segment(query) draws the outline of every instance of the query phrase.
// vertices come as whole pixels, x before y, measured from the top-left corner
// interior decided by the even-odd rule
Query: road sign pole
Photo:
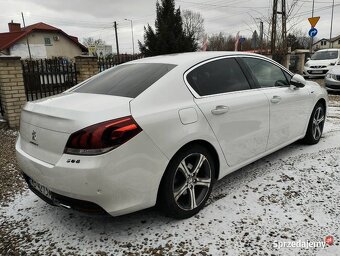
[[[310,53],[312,53],[313,41],[313,37],[311,37],[310,44]],[[312,9],[312,17],[314,17],[314,12],[315,0],[313,0]]]
[[[332,34],[333,24],[334,10],[334,0],[333,0],[332,9],[331,24],[330,31],[330,35],[329,48],[332,48],[331,43],[332,45],[331,39],[332,41]]]

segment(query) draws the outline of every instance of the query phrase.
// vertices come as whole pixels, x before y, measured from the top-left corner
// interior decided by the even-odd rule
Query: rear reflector
[[[118,147],[126,142],[135,136],[142,131],[142,130],[131,116],[121,118],[112,120],[93,125],[76,132],[72,134],[69,138],[64,151],[66,154],[85,155],[96,155],[105,153],[113,149]]]

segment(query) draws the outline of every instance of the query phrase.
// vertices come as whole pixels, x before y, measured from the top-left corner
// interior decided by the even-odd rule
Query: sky
[[[144,28],[147,24],[154,26],[156,9],[156,0],[49,0],[0,0],[0,32],[8,32],[8,22],[12,21],[22,23],[21,14],[23,11],[27,25],[39,22],[43,22],[59,28],[70,35],[77,36],[81,42],[86,37],[100,38],[115,49],[115,39],[113,27],[113,22],[117,21],[120,53],[132,53],[131,19],[133,23],[135,51],[138,52],[138,40],[143,42]],[[253,31],[259,29],[259,24],[261,20],[265,21],[271,14],[273,0],[176,0],[176,7],[182,10],[191,10],[199,13],[204,17],[205,31],[209,35],[221,32],[234,35],[239,31],[242,36],[251,36]],[[287,26],[288,30],[298,30],[307,35],[310,26],[308,20],[312,12],[312,0],[299,0],[291,16],[292,18]],[[331,10],[332,0],[315,0],[315,7],[314,16],[321,16],[320,20],[316,27],[319,32],[316,38],[330,38]],[[333,37],[340,34],[340,0],[335,0],[333,31]],[[287,0],[288,9],[294,0]],[[268,30],[268,26],[265,22],[265,35]]]

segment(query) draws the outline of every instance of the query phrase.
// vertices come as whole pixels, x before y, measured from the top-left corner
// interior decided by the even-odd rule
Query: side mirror
[[[303,76],[299,75],[300,74],[295,74],[291,79],[290,84],[298,88],[301,88],[305,86],[306,85],[306,81]]]

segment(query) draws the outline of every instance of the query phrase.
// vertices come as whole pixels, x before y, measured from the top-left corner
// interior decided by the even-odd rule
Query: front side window
[[[191,87],[201,96],[212,95],[217,94],[238,91],[251,89],[250,88],[249,84],[239,65],[234,58],[226,58],[207,63],[200,66],[189,72],[187,76],[187,80]]]
[[[132,64],[120,65],[106,71],[96,76],[81,86],[74,89],[73,92],[86,93],[99,94],[119,96],[132,98],[136,97],[175,67],[177,65],[154,63],[140,63],[136,64]]]
[[[256,81],[260,87],[275,87],[273,86],[282,87],[288,87],[289,85],[288,80],[282,69],[275,65],[267,61],[261,59],[253,58],[243,58],[243,60],[249,68],[253,75],[253,77]]]

